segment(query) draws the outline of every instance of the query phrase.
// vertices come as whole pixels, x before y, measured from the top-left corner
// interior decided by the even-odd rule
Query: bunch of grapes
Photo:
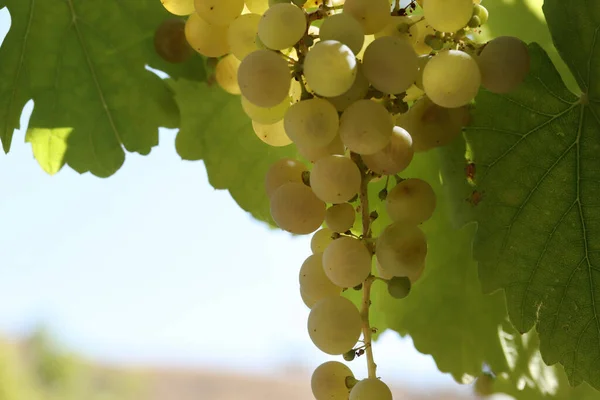
[[[436,194],[426,181],[401,175],[416,154],[448,144],[461,133],[462,127],[469,122],[469,108],[481,86],[494,93],[506,93],[519,86],[530,68],[527,46],[515,37],[500,37],[484,44],[475,42],[480,26],[488,20],[488,11],[476,0],[418,0],[404,6],[397,0],[161,0],[167,10],[188,20],[168,20],[157,32],[155,44],[160,55],[174,63],[186,59],[191,48],[216,62],[214,78],[225,91],[241,95],[242,106],[260,140],[273,147],[294,145],[302,159],[281,159],[270,167],[264,180],[274,222],[283,230],[300,235],[313,233],[310,255],[300,267],[300,295],[310,310],[307,330],[315,346],[329,355],[342,355],[347,362],[366,353],[368,377],[359,381],[345,364],[332,360],[321,365],[312,373],[312,389],[316,400],[392,400],[391,389],[377,377],[371,342],[374,329],[369,323],[370,291],[374,280],[386,282],[390,296],[405,298],[426,267],[427,239],[420,225],[432,217],[436,207]],[[370,225],[379,216],[369,208],[368,184],[383,177],[388,183],[379,196],[392,223],[375,237]],[[362,290],[361,309],[342,295],[345,290]],[[390,176],[396,184],[389,189]]]

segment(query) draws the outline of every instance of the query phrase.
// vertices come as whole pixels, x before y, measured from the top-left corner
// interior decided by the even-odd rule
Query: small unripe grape
[[[393,298],[398,299],[402,299],[407,297],[410,292],[411,288],[411,280],[407,277],[392,277],[387,284],[388,292]]]

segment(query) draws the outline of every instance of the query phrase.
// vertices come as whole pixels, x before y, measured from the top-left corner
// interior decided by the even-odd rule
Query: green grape
[[[178,18],[168,18],[162,22],[160,26],[156,29],[154,39],[154,45],[156,53],[164,60],[171,63],[180,63],[185,61],[195,52],[189,45],[185,36],[185,20]]]
[[[382,175],[393,175],[403,171],[409,166],[414,156],[413,143],[411,136],[406,130],[400,127],[394,127],[390,142],[383,149],[376,153],[369,155],[363,155],[362,158],[366,166],[375,173]]]
[[[478,4],[475,4],[473,10],[473,15],[479,17],[480,21],[482,25],[486,23],[487,22],[489,17],[489,13],[487,9],[485,7]]]
[[[210,24],[222,26],[227,26],[237,17],[242,13],[244,6],[244,0],[195,0],[195,9],[198,15]]]
[[[334,240],[332,236],[334,233],[331,229],[327,228],[321,228],[312,235],[310,246],[311,246],[311,250],[313,254],[323,253],[329,244]]]
[[[479,396],[486,397],[492,395],[494,392],[494,377],[487,373],[484,373],[478,377],[474,384],[474,392]]]
[[[402,299],[408,296],[410,292],[411,288],[411,280],[407,277],[392,277],[387,283],[388,292],[390,296],[396,299]]]
[[[395,222],[388,226],[384,230],[377,240],[376,245],[376,255],[382,269],[389,276],[410,276],[416,273],[424,264],[427,252],[427,242],[424,234],[419,227],[401,222]]]
[[[335,40],[327,40],[316,43],[308,52],[304,61],[304,75],[307,83],[314,92],[321,96],[330,97],[338,96],[347,92],[352,86],[355,80],[357,71],[357,61],[354,54],[349,47]]]
[[[239,16],[229,25],[228,32],[228,40],[232,54],[241,61],[249,54],[259,49],[255,39],[256,39],[258,26],[261,16],[257,14],[244,14]]]
[[[467,104],[474,99],[478,92],[481,82],[481,74],[476,61],[468,54],[462,51],[456,50],[450,50],[441,52],[434,56],[427,64],[424,69],[423,76],[423,84],[424,90],[428,97],[435,103],[443,107],[450,108],[455,108],[463,106]]]
[[[307,298],[312,302],[316,302],[326,297],[340,295],[342,288],[335,285],[328,279],[324,272],[322,261],[323,253],[318,253],[310,256],[305,260],[301,267],[299,275],[299,279],[301,290]]]
[[[162,4],[166,10],[175,15],[182,16],[187,16],[195,13],[194,0],[161,0]]]
[[[245,0],[245,2],[246,6],[251,13],[253,13],[261,15],[269,8],[268,0]]]
[[[349,300],[340,296],[331,296],[323,299],[314,304],[309,315],[307,326],[310,338],[316,347],[325,353],[332,355],[340,355],[353,348],[361,334],[362,324],[361,318],[358,310],[354,304]]]
[[[391,16],[389,24],[379,31],[374,35],[375,39],[385,36],[393,36],[405,39],[409,39],[412,43],[413,39],[409,33],[411,25],[416,21],[416,17],[411,15],[412,16]]]
[[[340,119],[339,135],[342,141],[349,150],[362,155],[373,154],[381,150],[390,142],[394,126],[392,118],[384,106],[376,102],[366,99],[356,101],[345,110]]]
[[[313,373],[311,379],[311,387],[313,395],[316,400],[348,400],[349,393],[350,391],[346,385],[346,381],[347,377],[355,377],[352,372],[345,364],[335,361],[328,361],[317,367]]]
[[[253,104],[241,95],[241,101],[242,107],[247,116],[254,121],[263,124],[272,124],[282,120],[291,103],[291,99],[287,98],[277,105],[273,107],[259,107]]]
[[[272,196],[276,189],[285,184],[294,182],[299,184],[303,182],[302,174],[308,169],[300,161],[288,158],[282,158],[271,165],[267,171],[265,178],[265,190],[269,198]]]
[[[242,95],[256,106],[263,107],[272,107],[276,106],[286,99],[289,95],[291,75],[286,61],[278,54],[269,50],[258,50],[245,57],[240,66],[238,72],[238,81]]]
[[[196,13],[192,13],[187,19],[185,27],[185,35],[189,45],[199,53],[207,57],[221,57],[229,52],[229,45],[227,41],[227,26],[211,25],[203,19]]]
[[[398,94],[404,92],[412,85],[416,78],[418,73],[418,57],[408,40],[392,36],[383,36],[370,43],[366,49],[363,58],[364,74],[374,88],[384,93],[391,94]]]
[[[306,30],[307,24],[305,15],[301,8],[289,3],[282,3],[271,6],[263,15],[258,26],[258,35],[264,45],[273,50],[282,50],[292,47],[303,37]]]
[[[283,230],[296,234],[308,234],[313,232],[319,228],[324,221],[326,205],[314,195],[311,189],[302,183],[293,183],[285,183],[275,190],[270,199],[271,203],[270,205],[271,215],[276,224]]]
[[[421,90],[423,90],[423,72],[425,67],[430,60],[432,56],[428,55],[421,55],[418,59],[418,65],[419,69],[418,72],[417,77],[415,80],[415,86],[419,88]]]
[[[380,31],[389,24],[391,17],[390,10],[390,5],[388,0],[346,0],[344,4],[343,11],[353,17],[362,25],[365,35],[373,34]]]
[[[262,124],[255,121],[252,121],[253,130],[259,139],[265,143],[271,146],[276,147],[281,147],[286,146],[292,143],[292,141],[287,135],[284,126],[283,121],[280,120],[272,124]]]
[[[494,39],[487,43],[477,58],[482,77],[482,85],[491,92],[501,94],[510,92],[520,85],[528,73],[530,68],[530,58],[527,46],[519,39],[515,37],[506,36],[502,36]]]
[[[328,245],[323,254],[323,265],[326,275],[335,285],[346,288],[351,288],[363,283],[368,276],[371,270],[371,255],[369,251],[360,240],[351,237],[343,236],[333,241]]]
[[[353,206],[348,203],[342,203],[340,204],[334,204],[326,210],[325,221],[328,228],[335,232],[342,233],[346,232],[352,228],[356,218],[356,213]]]
[[[337,111],[333,105],[324,99],[316,98],[303,100],[291,106],[286,113],[284,119],[285,129],[288,135],[296,144],[300,146],[321,147],[325,146],[333,140],[337,133],[339,122],[339,117]]]
[[[375,378],[367,378],[357,383],[352,389],[350,393],[349,400],[393,400],[392,392],[386,384],[380,380]]]
[[[335,14],[325,19],[320,28],[319,33],[319,37],[321,41],[330,40],[335,40],[349,47],[354,54],[358,54],[361,50],[364,42],[364,34],[363,29],[359,22],[351,16],[342,12],[341,14]]]
[[[229,93],[236,95],[240,94],[240,89],[237,80],[237,73],[241,62],[231,54],[228,55],[220,59],[217,64],[215,70],[215,78],[220,87]]]
[[[340,138],[337,134],[332,141],[325,146],[321,147],[305,146],[301,146],[297,145],[297,149],[299,154],[307,160],[313,163],[326,156],[331,155],[345,155],[345,149],[343,144]]]
[[[411,36],[413,45],[415,52],[419,55],[424,55],[429,54],[432,50],[425,41],[425,38],[429,35],[435,34],[435,30],[428,24],[426,20],[422,20],[415,23],[410,27],[409,32]]]
[[[361,183],[361,174],[357,165],[350,159],[341,155],[328,155],[316,161],[310,175],[310,184],[312,189],[316,196],[325,202],[334,204],[346,202],[356,195],[359,192]]]
[[[392,221],[410,224],[419,224],[431,218],[436,206],[436,196],[431,186],[423,180],[416,178],[412,178],[401,181],[388,193],[385,204],[387,213]]]
[[[272,7],[277,4],[290,4],[291,2],[291,0],[268,0],[269,7]]]
[[[423,14],[426,21],[436,30],[444,32],[455,32],[463,28],[468,24],[473,12],[473,0],[426,0],[423,5]]]
[[[369,90],[369,82],[365,76],[364,76],[362,63],[357,63],[357,71],[354,83],[352,85],[349,90],[341,95],[327,98],[328,101],[333,104],[337,111],[342,112],[353,103],[361,99],[364,99]]]
[[[356,351],[353,349],[343,354],[343,356],[344,360],[349,362],[354,360],[356,357]],[[346,399],[347,399],[347,397],[343,398]]]
[[[301,298],[304,304],[310,309],[313,307],[316,302],[310,298],[308,298],[302,289],[303,288],[300,288],[300,292]]]

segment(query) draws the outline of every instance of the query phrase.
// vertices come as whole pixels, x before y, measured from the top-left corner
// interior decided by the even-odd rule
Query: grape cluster
[[[329,355],[342,355],[347,362],[366,354],[369,376],[359,381],[345,364],[335,361],[325,362],[314,371],[311,384],[316,400],[392,400],[391,389],[377,377],[371,343],[373,329],[369,322],[370,290],[374,280],[384,281],[392,298],[405,298],[424,271],[428,247],[421,225],[432,217],[436,208],[436,195],[430,184],[421,179],[399,176],[412,162],[414,154],[443,146],[454,140],[469,121],[469,108],[481,86],[494,93],[506,93],[518,87],[530,69],[527,46],[515,37],[499,37],[487,43],[477,43],[475,39],[489,12],[476,0],[416,0],[403,7],[398,0],[161,0],[166,9],[175,15],[188,16],[185,22],[170,20],[157,30],[156,51],[171,63],[185,60],[190,48],[215,61],[214,79],[227,92],[241,95],[241,103],[259,139],[272,147],[295,145],[301,159],[280,159],[266,172],[265,187],[273,220],[283,230],[300,235],[313,233],[310,255],[299,268],[300,293],[309,310],[308,333],[315,346]],[[386,183],[379,196],[392,223],[375,236],[370,224],[379,216],[369,209],[368,184],[383,178]],[[363,300],[360,308],[341,294],[347,290],[362,290]]]

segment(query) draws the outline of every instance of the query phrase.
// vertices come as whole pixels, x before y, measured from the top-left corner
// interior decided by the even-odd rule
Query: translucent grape
[[[489,11],[484,7],[478,4],[475,4],[473,14],[479,18],[482,25],[486,23],[488,21],[489,15]]]
[[[299,278],[300,286],[305,296],[313,302],[316,302],[326,297],[340,295],[342,288],[334,285],[324,273],[322,261],[323,253],[318,253],[310,256],[305,260],[300,269]]]
[[[410,276],[423,267],[427,252],[427,246],[426,237],[419,227],[401,222],[394,222],[385,229],[377,240],[376,245],[376,255],[381,267],[386,273],[386,275],[397,276]]]
[[[346,385],[346,377],[354,377],[354,375],[348,367],[342,363],[335,361],[328,361],[317,367],[313,373],[311,379],[311,386],[312,392],[316,400],[348,400],[349,393],[350,391]]]
[[[162,4],[166,10],[175,15],[182,16],[186,16],[195,13],[194,0],[161,0]]]
[[[426,0],[423,5],[423,15],[430,25],[436,30],[444,32],[455,32],[463,28],[468,24],[473,12],[473,0]]]
[[[242,107],[247,116],[254,121],[263,124],[272,124],[282,120],[291,103],[291,99],[287,98],[277,105],[273,107],[259,107],[248,101],[245,97],[241,96]]]
[[[359,154],[373,154],[381,150],[390,142],[394,125],[391,116],[383,105],[367,99],[363,99],[355,102],[346,109],[342,115],[340,121],[339,135],[343,143],[352,151]]]
[[[349,400],[393,400],[392,392],[386,384],[380,380],[375,378],[367,378],[357,383],[352,389],[350,393]]]
[[[407,277],[394,277],[387,282],[387,286],[388,292],[390,296],[396,299],[401,299],[405,298],[409,295],[411,288],[411,280]]]
[[[318,94],[322,96],[331,97],[342,95],[352,87],[356,76],[357,68],[357,62],[354,54],[349,47],[335,40],[318,41],[308,52],[304,61],[304,75],[308,85]]]
[[[275,107],[287,98],[290,87],[291,76],[287,63],[280,55],[268,50],[258,50],[245,57],[240,66],[238,72],[238,82],[243,96],[255,105],[261,107]]]
[[[417,17],[413,16],[392,16],[389,21],[388,25],[387,25],[381,30],[374,34],[375,39],[385,36],[393,36],[401,38],[408,39],[412,42],[414,39],[409,33],[409,29],[411,25],[415,22]]]
[[[326,210],[325,221],[328,228],[335,232],[342,233],[346,232],[352,228],[356,218],[356,213],[354,207],[349,203],[343,203],[339,204],[336,204],[330,207]]]
[[[272,124],[262,124],[255,121],[252,121],[253,130],[259,139],[265,143],[271,146],[276,147],[281,147],[286,146],[292,143],[292,141],[287,135],[284,126],[283,122],[281,120]]]
[[[361,181],[361,174],[359,169],[355,163],[350,159],[344,156],[338,155],[328,155],[320,159],[315,163],[310,176],[310,184],[312,189],[316,196],[325,202],[330,203],[342,203],[348,201],[357,194],[360,189]]]
[[[211,24],[226,26],[230,24],[234,19],[240,15],[244,7],[244,0],[195,0],[195,9],[198,15],[199,15],[206,21]]]
[[[524,80],[530,69],[530,58],[527,46],[519,39],[515,37],[506,36],[502,36],[494,39],[487,43],[478,57],[477,60],[482,76],[482,85],[491,92],[503,94],[512,91]]]
[[[308,318],[308,331],[311,339],[317,348],[326,353],[332,355],[340,355],[353,348],[361,334],[362,322],[359,312],[355,305],[349,300],[340,296],[331,296],[321,300],[314,304]]]
[[[391,16],[390,12],[391,10],[390,5],[388,0],[346,0],[344,4],[343,11],[353,17],[362,25],[365,35],[373,34],[381,30],[389,24]]]
[[[322,147],[302,146],[297,146],[298,153],[307,160],[313,163],[326,156],[335,154],[342,155],[346,152],[343,144],[340,138],[337,134],[332,141],[327,145]]]
[[[308,298],[302,289],[303,288],[300,288],[300,292],[301,298],[303,302],[310,310],[316,302],[317,301],[314,301],[310,298]]]
[[[229,45],[227,41],[227,26],[211,25],[203,19],[196,13],[192,13],[187,19],[185,27],[185,35],[189,45],[199,53],[207,57],[221,57],[229,52]]]
[[[258,35],[263,44],[272,50],[282,50],[294,46],[304,35],[307,25],[305,14],[301,9],[294,5],[289,3],[282,3],[271,6],[263,15],[258,26]]]
[[[348,107],[355,102],[366,97],[369,89],[369,82],[363,72],[363,67],[361,63],[357,63],[357,71],[354,83],[352,85],[349,90],[341,95],[327,98],[327,100],[333,104],[337,111],[343,112]]]
[[[302,183],[302,176],[305,171],[307,171],[306,167],[300,161],[288,158],[282,158],[271,165],[267,171],[265,178],[265,190],[268,197],[271,197],[275,190],[284,184],[293,182]]]
[[[335,285],[346,288],[354,287],[364,282],[371,270],[371,255],[368,250],[360,240],[350,237],[343,236],[330,243],[323,255],[323,264],[326,275]]]
[[[321,147],[325,146],[333,140],[337,133],[339,122],[339,117],[337,111],[333,105],[324,99],[316,98],[301,101],[291,106],[285,115],[284,120],[285,129],[288,135],[296,144],[300,146]]]
[[[366,49],[363,58],[363,70],[366,77],[373,86],[378,90],[384,93],[391,94],[398,94],[404,92],[412,85],[416,78],[418,73],[418,57],[408,40],[392,36],[384,36],[374,40]]]
[[[474,99],[479,89],[481,82],[481,74],[476,61],[467,53],[457,50],[450,50],[437,53],[427,64],[424,69],[423,76],[423,87],[428,97],[435,103],[443,107],[450,108],[460,107],[467,104]]]
[[[436,206],[436,195],[432,188],[426,181],[416,178],[412,178],[401,181],[388,193],[386,200],[386,210],[391,220],[397,222],[403,222],[411,224],[419,224],[427,220],[432,216]]]
[[[335,14],[325,19],[320,28],[320,32],[319,36],[321,41],[330,40],[335,40],[349,47],[351,51],[355,54],[361,51],[364,41],[364,32],[362,27],[358,21],[348,14],[343,13],[339,14]]]
[[[435,30],[430,26],[426,20],[422,20],[415,23],[410,27],[409,32],[411,36],[413,44],[413,48],[418,55],[424,55],[429,54],[433,49],[429,46],[428,46],[425,39],[430,35],[435,35]]]
[[[218,60],[215,70],[215,78],[220,87],[229,93],[235,95],[240,94],[240,89],[237,80],[237,74],[240,63],[238,59],[231,54],[230,54]]]
[[[393,128],[393,133],[390,141],[387,146],[378,152],[370,155],[363,155],[362,158],[366,166],[375,173],[383,175],[394,175],[406,169],[410,164],[414,156],[413,143],[410,134],[403,128],[397,126]]]
[[[275,190],[271,197],[271,215],[273,219],[280,228],[289,232],[297,234],[308,234],[313,232],[319,228],[324,221],[326,205],[314,195],[311,189],[302,183],[286,183]]]
[[[322,228],[315,232],[312,236],[310,246],[311,246],[311,250],[313,254],[323,253],[329,244],[334,240],[332,236],[334,233],[331,229],[327,228]]]
[[[251,13],[253,13],[261,15],[269,8],[268,0],[245,0],[245,2],[246,6]]]
[[[429,55],[423,55],[418,57],[418,64],[419,70],[417,76],[415,80],[415,84],[419,89],[423,90],[423,72],[425,67],[431,58],[431,56]]]
[[[229,25],[228,32],[228,40],[232,54],[241,61],[249,54],[259,49],[255,39],[257,34],[258,26],[261,16],[257,14],[244,14],[239,16]]]
[[[158,55],[165,60],[171,63],[180,63],[185,61],[195,52],[188,43],[185,36],[185,20],[178,18],[168,18],[162,22],[155,32],[154,41],[154,46]]]

